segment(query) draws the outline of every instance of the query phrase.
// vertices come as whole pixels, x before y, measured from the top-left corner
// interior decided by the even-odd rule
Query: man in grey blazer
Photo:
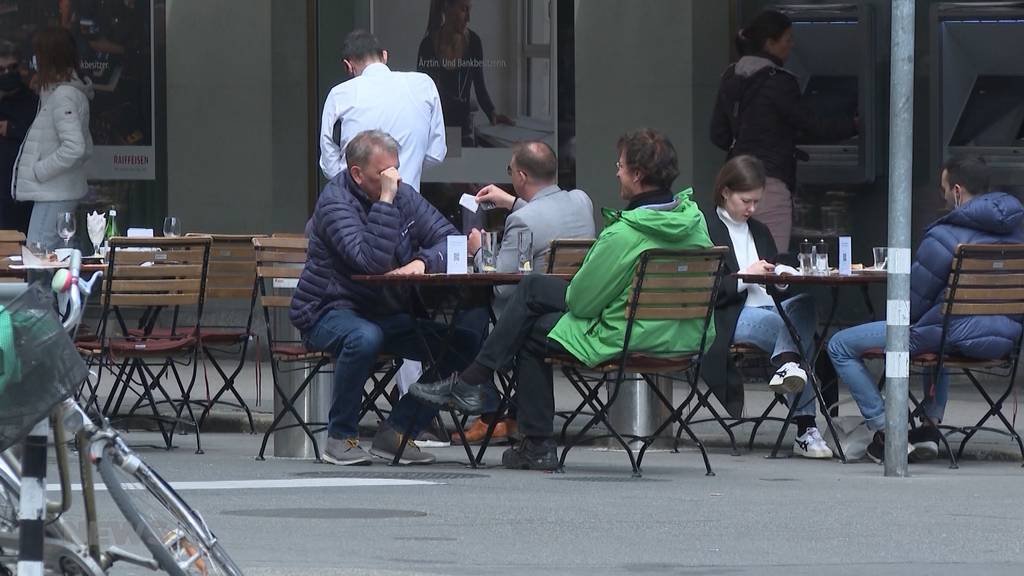
[[[507,169],[516,193],[515,197],[494,185],[489,185],[478,192],[476,198],[479,203],[489,202],[510,211],[505,223],[504,234],[496,259],[496,272],[518,272],[518,232],[527,231],[532,232],[532,271],[541,273],[545,272],[551,241],[557,239],[592,239],[596,236],[592,200],[581,190],[564,191],[557,184],[557,159],[551,148],[543,142],[532,141],[518,144],[514,147],[512,157]],[[485,414],[465,431],[465,439],[471,443],[483,440],[489,420],[494,416]],[[496,286],[494,306],[495,314],[500,315],[516,286]],[[515,432],[515,416],[510,412],[510,417],[496,424],[493,439],[500,440]],[[481,263],[481,231],[474,228],[469,235],[468,249],[475,257],[478,270]],[[452,441],[459,441],[462,435],[455,433]]]
[[[505,223],[504,234],[497,256],[496,272],[518,272],[518,238],[521,231],[530,231],[533,238],[532,271],[545,272],[551,241],[557,239],[592,239],[596,236],[592,201],[584,191],[576,189],[567,192],[557,186],[557,162],[555,154],[545,142],[530,141],[517,144],[513,149],[512,157],[507,169],[516,194],[512,195],[492,184],[481,189],[475,197],[479,203],[489,202],[510,211]],[[494,310],[499,316],[516,285],[508,285],[496,287]],[[469,236],[469,252],[475,255],[478,270],[481,262],[481,231],[474,229]]]

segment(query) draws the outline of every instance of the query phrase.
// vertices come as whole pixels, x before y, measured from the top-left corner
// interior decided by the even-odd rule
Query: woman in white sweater
[[[800,366],[800,353],[765,288],[757,284],[748,284],[727,276],[721,285],[715,313],[716,339],[707,355],[704,376],[732,416],[742,412],[742,381],[727,350],[734,343],[753,345],[771,355],[771,360],[778,369],[769,382],[769,388],[775,393],[786,393],[788,402],[798,404],[793,416],[799,430],[793,446],[794,455],[812,458],[832,458],[832,453],[815,425],[815,397],[804,370]],[[720,171],[715,184],[715,213],[707,216],[710,239],[718,246],[727,246],[731,249],[725,265],[729,274],[740,272],[758,274],[773,273],[777,256],[776,245],[767,226],[752,218],[764,194],[765,170],[760,160],[747,154],[730,159]],[[798,331],[805,357],[812,353],[817,320],[815,304],[808,294],[802,294],[784,301],[783,306]]]
[[[93,94],[92,84],[81,81],[76,71],[78,60],[72,35],[63,28],[52,27],[40,30],[34,37],[33,47],[37,70],[31,85],[40,91],[40,108],[20,151],[12,183],[12,194],[17,201],[34,201],[27,239],[29,243],[38,242],[48,249],[56,248],[61,242],[56,230],[59,213],[75,211],[78,201],[87,194],[85,164],[92,152],[93,143],[89,129],[89,102]]]

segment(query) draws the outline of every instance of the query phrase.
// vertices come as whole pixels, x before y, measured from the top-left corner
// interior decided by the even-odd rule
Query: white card
[[[847,236],[841,236],[839,239],[839,258],[838,269],[840,275],[851,275],[852,259],[851,237]]]
[[[447,274],[468,274],[467,258],[468,246],[468,240],[467,236],[458,236],[455,235],[447,237]]]
[[[463,194],[460,199],[460,205],[474,213],[476,213],[479,207],[479,205],[475,197],[468,194]]]
[[[127,231],[127,237],[134,238],[150,238],[154,237],[154,233],[153,229],[143,228],[129,228]]]

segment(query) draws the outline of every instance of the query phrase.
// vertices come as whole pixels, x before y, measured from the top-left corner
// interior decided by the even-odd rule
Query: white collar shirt
[[[344,150],[348,142],[359,133],[372,129],[383,130],[396,139],[400,146],[399,171],[403,181],[419,192],[423,167],[442,163],[447,153],[442,107],[436,86],[429,76],[416,72],[393,72],[383,63],[375,63],[366,67],[359,76],[335,86],[328,95],[323,111],[320,138],[320,166],[326,178],[333,179],[347,167]],[[335,126],[340,121],[340,142],[335,142],[333,135]]]

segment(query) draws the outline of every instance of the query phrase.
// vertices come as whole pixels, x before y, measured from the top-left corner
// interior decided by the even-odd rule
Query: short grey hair
[[[356,135],[346,146],[345,150],[346,162],[349,167],[354,166],[365,167],[371,155],[378,150],[397,156],[399,153],[400,145],[392,136],[382,130],[367,130]]]

